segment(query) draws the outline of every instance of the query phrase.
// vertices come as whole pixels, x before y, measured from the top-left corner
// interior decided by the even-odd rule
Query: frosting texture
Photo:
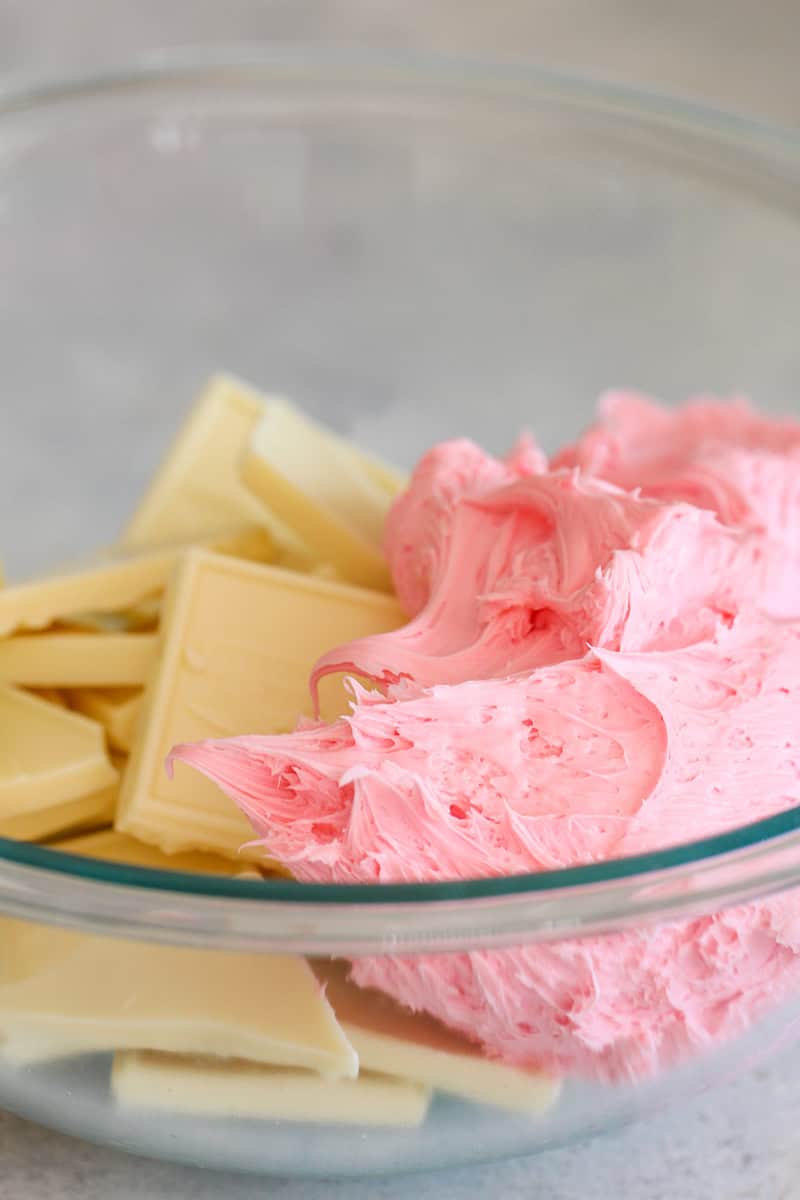
[[[292,735],[243,737],[176,747],[172,754],[215,780],[249,817],[257,838],[302,881],[379,883],[461,879],[554,869],[635,854],[719,833],[800,804],[800,424],[757,416],[743,403],[704,399],[678,410],[663,409],[643,397],[619,393],[605,398],[598,424],[548,465],[531,441],[523,439],[505,460],[493,459],[467,440],[447,443],[426,454],[387,520],[386,547],[398,593],[412,620],[398,632],[357,640],[322,657],[312,676],[312,689],[329,670],[351,672],[374,682],[373,691],[352,680],[352,712],[330,725],[305,721]],[[791,894],[684,921],[588,939],[461,954],[357,959],[352,968],[357,983],[381,988],[414,1010],[426,1010],[509,1061],[611,1079],[645,1075],[743,1029],[800,984],[800,905]]]
[[[600,400],[600,420],[574,444],[555,456],[553,467],[579,467],[583,474],[594,475],[647,496],[665,500],[682,500],[717,514],[723,523],[756,531],[779,548],[787,558],[787,593],[772,598],[774,612],[788,614],[797,610],[793,597],[800,572],[800,421],[772,418],[756,413],[743,397],[727,401],[701,396],[678,408],[667,408],[638,393],[609,392]]]

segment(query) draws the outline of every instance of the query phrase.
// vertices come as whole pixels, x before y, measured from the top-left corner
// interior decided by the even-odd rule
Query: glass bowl
[[[435,439],[464,433],[499,451],[526,425],[551,449],[587,422],[600,389],[629,383],[673,401],[698,390],[748,392],[765,408],[790,410],[800,392],[800,361],[795,316],[800,295],[799,139],[749,121],[530,69],[396,56],[250,50],[226,54],[158,57],[101,77],[17,87],[0,97],[0,341],[4,378],[0,519],[6,564],[18,574],[114,540],[198,385],[220,367],[290,396],[340,431],[405,466]],[[118,948],[162,943],[226,954],[342,956],[498,953],[660,931],[800,886],[800,807],[719,837],[637,858],[530,876],[414,886],[332,887],[182,874],[93,861],[18,842],[0,841],[0,978],[12,983],[28,970],[13,932],[50,930],[55,944],[93,946],[136,996],[142,980],[115,961]],[[108,1055],[80,1055],[23,1066],[0,1055],[0,1105],[49,1126],[147,1154],[203,1165],[281,1174],[359,1175],[475,1162],[536,1151],[602,1131],[746,1068],[792,1036],[797,1001],[762,1004],[758,1021],[644,1079],[613,1083],[568,1076],[551,1108],[533,1115],[437,1093],[423,1123],[413,1129],[202,1115],[118,1105],[110,1095]]]

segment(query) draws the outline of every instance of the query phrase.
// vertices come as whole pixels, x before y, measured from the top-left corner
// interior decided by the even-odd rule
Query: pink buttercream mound
[[[724,524],[757,530],[775,542],[790,556],[795,573],[800,571],[800,422],[791,418],[775,419],[758,414],[741,397],[732,402],[701,397],[679,408],[667,408],[638,393],[610,392],[600,402],[600,420],[573,445],[562,450],[553,460],[553,468],[578,467],[583,474],[600,477],[628,490],[638,489],[644,496],[673,501],[681,500],[716,513]]]
[[[258,837],[300,880],[326,882],[417,882],[541,871],[628,855],[715,834],[792,807],[800,801],[800,749],[796,709],[800,662],[800,424],[759,417],[744,403],[704,399],[672,411],[633,393],[607,396],[597,425],[548,464],[529,438],[500,461],[465,439],[443,444],[424,457],[387,521],[386,549],[399,597],[413,620],[403,630],[350,643],[323,656],[312,675],[312,690],[327,671],[352,671],[373,680],[385,695],[353,685],[352,713],[329,726],[305,722],[292,735],[236,738],[176,748],[174,754],[217,781],[249,817]],[[800,986],[800,907],[788,896],[686,921],[595,938],[498,951],[358,960],[352,969],[357,982],[382,988],[410,1007],[429,1011],[504,1059],[610,1079],[646,1074],[744,1029],[764,1010]]]
[[[402,630],[360,639],[332,650],[318,661],[310,680],[314,693],[322,676],[332,672],[355,672],[387,688],[404,679],[421,686],[511,675],[549,663],[584,655],[587,645],[626,650],[673,648],[707,637],[720,615],[733,615],[743,603],[780,615],[800,615],[798,576],[782,545],[753,530],[725,528],[712,513],[684,504],[667,504],[638,496],[570,469],[528,477],[501,488],[449,499],[442,518],[447,527],[430,574],[431,594],[421,612]],[[447,446],[448,463],[464,452],[472,463],[472,446],[452,443]],[[418,481],[413,479],[406,500],[411,505]],[[430,478],[424,477],[424,496],[430,497]]]
[[[413,1009],[425,1009],[483,1043],[489,1055],[526,1065],[541,1065],[555,1071],[618,1082],[647,1076],[741,1034],[757,1020],[800,989],[800,933],[796,893],[694,919],[599,937],[495,951],[358,959],[351,972],[358,985],[382,989]]]
[[[390,700],[356,689],[352,714],[328,726],[308,726],[290,736],[232,738],[176,748],[174,755],[214,779],[248,815],[260,840],[303,881],[387,882],[453,879],[549,869],[632,853],[719,832],[784,809],[797,801],[800,772],[795,698],[800,684],[800,627],[746,612],[732,621],[720,618],[710,637],[682,649],[630,652],[599,650],[518,676],[430,687],[406,699]],[[413,1009],[426,1009],[505,1059],[606,1077],[641,1074],[737,1030],[798,982],[798,931],[785,902],[765,902],[721,915],[604,938],[493,952],[358,960],[352,970],[358,983],[380,987]]]
[[[426,453],[415,468],[410,487],[398,498],[387,517],[385,533],[385,548],[398,598],[409,616],[416,615],[426,604],[448,547],[451,515],[458,502],[465,498],[478,496],[521,478],[547,471],[547,458],[528,435],[522,435],[511,452],[503,461],[493,458],[468,439],[458,439],[439,444]]]

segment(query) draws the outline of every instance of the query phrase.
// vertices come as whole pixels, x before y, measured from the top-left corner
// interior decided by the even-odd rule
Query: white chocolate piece
[[[133,746],[138,721],[142,705],[143,690],[139,688],[108,688],[104,689],[79,689],[68,692],[70,706],[76,711],[81,712],[102,724],[106,732],[110,746],[115,750],[129,754]]]
[[[229,858],[201,852],[189,852],[182,854],[168,855],[156,847],[113,829],[106,829],[53,843],[52,849],[106,861],[155,869],[239,877],[243,875],[236,862]],[[249,877],[261,878],[255,870]]]
[[[196,540],[237,524],[260,524],[267,528],[282,548],[297,547],[295,537],[251,495],[239,478],[239,461],[269,398],[233,377],[219,375],[212,378],[194,405],[139,505],[123,536],[122,543],[127,548],[161,545],[166,542]]]
[[[359,988],[347,979],[348,964],[318,960],[312,964],[344,1030],[357,1052],[362,1069],[398,1076],[470,1100],[511,1110],[538,1113],[550,1107],[558,1096],[560,1084],[557,1079],[540,1071],[520,1069],[485,1057],[479,1047],[456,1034],[431,1017],[405,1009],[377,990]]]
[[[74,688],[100,686],[116,687],[142,685],[146,682],[155,662],[157,650],[157,637],[153,634],[110,633],[106,634],[48,632],[39,634],[20,635],[0,641],[0,681],[31,687]]]
[[[172,1055],[141,1053],[119,1053],[115,1057],[112,1075],[112,1090],[117,1102],[126,1106],[184,1113],[318,1123],[416,1127],[423,1121],[429,1102],[429,1091],[404,1081],[363,1073],[355,1079],[329,1080],[305,1071],[265,1067],[249,1062],[194,1059]]]
[[[77,563],[45,576],[0,590],[0,638],[21,629],[38,630],[56,622],[73,620],[76,625],[86,627],[87,617],[96,614],[121,614],[162,591],[179,555],[189,547],[186,543],[130,551],[111,549],[85,562]],[[257,561],[272,562],[276,553],[275,544],[266,531],[257,525],[220,531],[204,539],[205,547],[219,552]],[[100,627],[99,632],[126,632],[124,617],[120,615],[115,626]]]
[[[0,685],[0,813],[0,822],[31,815],[112,787],[117,783],[118,775],[106,752],[103,728],[95,722],[16,688]],[[17,836],[7,824],[8,836]]]
[[[322,561],[329,561],[344,579],[363,586],[391,590],[389,571],[381,550],[385,518],[400,481],[393,490],[384,485],[391,478],[390,469],[375,463],[353,446],[311,420],[286,401],[271,399],[254,431],[241,463],[242,479],[269,511],[276,513]]]
[[[274,1065],[301,1067],[335,1077],[355,1077],[359,1063],[306,961],[298,956],[232,953],[193,949],[91,935],[2,918],[0,932],[0,1055],[9,1062],[22,1063],[118,1049],[143,1049],[249,1059]]]
[[[119,787],[115,784],[98,792],[64,801],[34,810],[0,818],[0,836],[22,841],[41,841],[85,829],[93,829],[109,823],[114,818]]]
[[[173,780],[168,779],[163,765],[175,743],[242,734],[283,732],[294,728],[299,714],[311,712],[307,680],[312,665],[324,650],[355,637],[399,627],[405,620],[397,602],[388,596],[267,566],[258,566],[195,550],[188,555],[169,588],[162,621],[162,655],[146,693],[137,740],[123,786],[117,818],[118,828],[172,852],[197,848],[235,856],[254,834],[247,820],[215,784],[178,762]],[[325,718],[329,719],[345,710],[348,702],[340,679],[328,677],[321,688]],[[267,865],[262,847],[244,849],[241,853]]]
[[[160,592],[140,602],[135,607],[116,612],[93,611],[73,613],[63,618],[58,622],[58,626],[67,630],[94,633],[122,633],[153,632],[159,627],[162,593]]]
[[[65,693],[55,688],[33,688],[31,689],[25,689],[26,692],[58,707],[64,708],[68,708],[69,706]]]

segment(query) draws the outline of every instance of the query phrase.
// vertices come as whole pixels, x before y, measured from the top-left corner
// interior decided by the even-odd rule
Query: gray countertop
[[[248,38],[424,46],[499,55],[506,53],[688,95],[797,124],[800,119],[800,85],[797,72],[799,34],[794,0],[773,0],[765,7],[742,0],[717,0],[701,5],[682,0],[667,5],[637,0],[504,0],[501,20],[495,6],[449,0],[433,5],[417,0],[398,5],[378,0],[296,0],[284,3],[247,0],[141,1],[128,5],[86,0],[58,5],[45,0],[0,0],[0,71],[56,71],[120,59],[150,46],[185,43],[224,43]],[[52,1200],[81,1195],[82,1200],[125,1200],[129,1197],[245,1200],[266,1195],[278,1200],[318,1200],[415,1197],[419,1200],[463,1200],[486,1190],[510,1200],[543,1196],[551,1200],[607,1198],[705,1200],[789,1200],[800,1195],[800,1145],[795,1147],[800,1116],[800,1049],[762,1071],[619,1135],[540,1157],[477,1169],[353,1184],[260,1181],[133,1159],[116,1151],[73,1141],[0,1113],[0,1200]]]

